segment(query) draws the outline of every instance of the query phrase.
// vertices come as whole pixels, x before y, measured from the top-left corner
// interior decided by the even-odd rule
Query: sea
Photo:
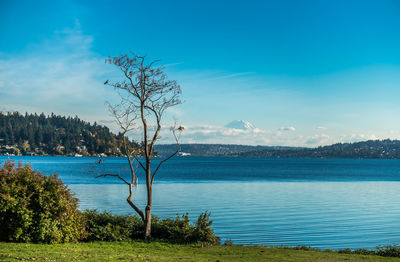
[[[400,243],[400,160],[379,159],[317,159],[271,158],[209,157],[197,157],[188,156],[173,158],[165,163],[156,176],[153,192],[153,214],[161,218],[172,218],[179,214],[188,213],[193,222],[202,212],[211,211],[212,227],[223,242],[228,239],[237,244],[249,245],[290,246],[304,245],[322,249],[329,249],[359,248],[374,249],[378,246],[393,245]],[[31,165],[36,170],[50,174],[57,173],[62,180],[80,200],[80,209],[95,209],[116,214],[135,214],[127,203],[128,186],[115,177],[104,177],[96,178],[97,174],[106,173],[120,174],[124,178],[129,179],[128,163],[125,158],[104,158],[99,162],[99,158],[83,157],[42,157],[0,156],[0,163],[9,160]],[[144,208],[146,199],[145,180],[142,172],[139,172],[134,199],[138,206]],[[159,163],[160,159],[155,159],[153,168]]]

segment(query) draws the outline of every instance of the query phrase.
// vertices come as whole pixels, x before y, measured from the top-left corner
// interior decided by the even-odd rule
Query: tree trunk
[[[146,219],[144,224],[145,228],[145,240],[151,241],[151,207],[147,206],[146,205],[145,216],[146,214]]]
[[[152,186],[150,178],[150,161],[148,161],[146,165],[147,167],[146,177],[147,195],[147,204],[145,210],[145,216],[146,220],[144,225],[145,227],[145,240],[151,241],[151,221],[152,201]]]

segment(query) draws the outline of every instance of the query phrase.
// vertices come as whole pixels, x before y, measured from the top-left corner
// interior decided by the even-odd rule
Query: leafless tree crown
[[[163,67],[154,65],[159,61],[147,62],[146,57],[135,55],[131,57],[128,55],[124,55],[117,57],[110,57],[106,59],[106,63],[112,64],[118,67],[122,72],[125,80],[114,82],[108,80],[103,84],[113,86],[118,92],[121,98],[121,102],[115,106],[108,103],[109,109],[122,131],[122,145],[129,164],[131,179],[129,180],[124,179],[119,173],[111,172],[104,172],[97,177],[106,176],[117,177],[129,186],[129,194],[127,201],[132,208],[138,213],[145,223],[145,237],[149,240],[151,229],[152,191],[152,186],[156,175],[163,163],[177,154],[180,150],[180,145],[179,141],[181,132],[185,129],[181,126],[177,127],[176,124],[170,128],[177,144],[177,150],[172,154],[159,161],[154,170],[151,167],[151,162],[154,152],[154,146],[160,135],[162,117],[168,108],[177,105],[181,103],[180,97],[181,91],[180,87],[175,80],[168,80]],[[144,212],[134,204],[133,199],[134,194],[133,189],[137,182],[137,172],[139,168],[144,171],[146,179],[147,203]],[[142,139],[142,147],[132,147],[127,137],[129,131],[138,130],[143,132]],[[139,159],[143,156],[143,160]]]
[[[143,125],[140,128],[144,127],[143,132],[150,128],[155,130],[153,137],[148,139],[150,141],[142,141],[147,149],[148,153],[152,155],[154,144],[159,137],[159,132],[161,128],[161,120],[166,109],[181,103],[180,97],[181,89],[175,80],[168,80],[167,75],[165,74],[163,66],[156,66],[157,60],[146,62],[146,57],[135,55],[131,58],[128,54],[116,57],[110,57],[106,59],[106,63],[113,64],[117,66],[126,78],[122,81],[112,83],[107,80],[105,84],[112,86],[119,91],[121,98],[121,103],[115,106],[109,105],[110,110],[115,117],[124,132],[128,132],[138,127],[134,125],[136,120],[141,121]],[[143,139],[146,140],[146,134]]]

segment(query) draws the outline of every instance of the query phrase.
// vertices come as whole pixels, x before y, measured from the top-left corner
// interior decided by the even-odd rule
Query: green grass
[[[178,245],[159,242],[146,243],[142,242],[133,241],[131,242],[102,242],[67,244],[56,244],[52,245],[42,244],[10,243],[0,243],[0,261],[314,261],[400,261],[400,258],[391,258],[372,255],[340,254],[335,252],[308,250],[299,250],[284,248],[252,246],[224,246],[202,247],[195,245]]]

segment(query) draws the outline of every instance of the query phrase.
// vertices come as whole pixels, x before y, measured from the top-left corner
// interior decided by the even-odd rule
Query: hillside
[[[181,155],[204,156],[235,156],[249,152],[256,152],[264,150],[270,151],[291,150],[298,150],[303,148],[290,147],[276,146],[256,146],[244,145],[222,144],[181,144]],[[157,146],[156,144],[155,149],[160,156],[172,154],[176,149],[176,144],[162,144]]]
[[[298,158],[355,158],[400,159],[400,140],[390,140],[373,140],[351,143],[339,143],[331,145],[314,148],[294,147],[260,146],[231,145],[213,144],[182,144],[182,151],[183,155],[202,156],[229,156],[252,157],[289,158],[289,157]],[[176,145],[159,145],[155,148],[160,155],[166,155],[172,152],[176,147]]]
[[[72,118],[57,115],[45,116],[43,113],[39,115],[35,114],[28,114],[22,115],[17,112],[4,114],[0,112],[0,154],[21,155],[76,155],[91,156],[100,155],[117,156],[121,155],[120,140],[122,135],[115,135],[106,127],[86,122],[81,120],[77,117]]]
[[[386,159],[400,159],[400,140],[388,140],[373,140],[351,143],[339,143],[331,145],[314,148],[304,148],[281,150],[277,151],[277,150],[266,149],[256,150],[239,153],[238,156],[255,157],[285,157],[308,158],[363,158]]]

